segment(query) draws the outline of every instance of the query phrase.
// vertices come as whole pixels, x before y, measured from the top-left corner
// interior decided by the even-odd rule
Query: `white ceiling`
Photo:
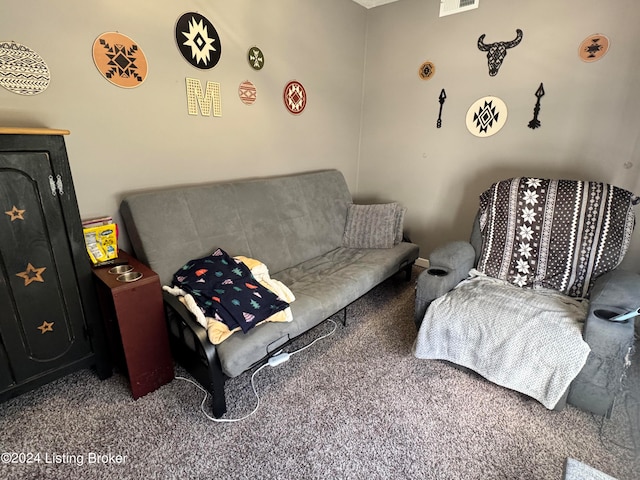
[[[394,2],[399,0],[352,0],[359,4],[367,8],[367,9],[386,4]]]

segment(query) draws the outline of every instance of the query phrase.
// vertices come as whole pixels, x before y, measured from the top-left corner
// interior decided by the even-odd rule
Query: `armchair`
[[[637,308],[640,304],[640,274],[616,269],[628,248],[635,221],[633,207],[640,199],[626,190],[598,182],[515,178],[497,182],[480,196],[480,205],[469,242],[452,242],[433,251],[430,256],[430,268],[421,273],[416,284],[415,319],[419,332],[413,349],[416,358],[444,360],[475,371],[490,381],[533,397],[550,409],[561,409],[566,401],[583,410],[608,417],[633,348],[634,318],[624,322],[610,321],[614,316]]]

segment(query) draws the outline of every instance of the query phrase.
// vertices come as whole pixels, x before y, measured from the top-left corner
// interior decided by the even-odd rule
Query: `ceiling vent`
[[[459,13],[478,8],[479,0],[440,0],[440,17]]]

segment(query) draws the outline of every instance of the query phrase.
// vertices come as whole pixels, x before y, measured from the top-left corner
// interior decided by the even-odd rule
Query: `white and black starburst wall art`
[[[219,35],[211,22],[203,16],[194,12],[190,12],[182,15],[178,20],[176,24],[175,34],[177,46],[185,59],[193,66],[200,69],[212,69],[219,61],[222,53],[222,49]]]

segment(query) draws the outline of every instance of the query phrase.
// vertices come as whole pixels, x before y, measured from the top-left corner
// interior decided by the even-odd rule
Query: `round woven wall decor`
[[[256,88],[254,84],[248,80],[246,80],[240,84],[238,93],[240,99],[244,104],[248,105],[252,105],[255,101],[257,97],[257,92]]]
[[[255,70],[261,70],[264,66],[265,61],[263,52],[258,47],[254,46],[248,50],[247,57],[250,66]]]
[[[92,50],[94,63],[103,77],[113,84],[125,88],[133,88],[142,84],[147,77],[148,67],[146,58],[142,50],[137,43],[127,36],[117,32],[106,32],[97,37],[93,44]]]
[[[491,136],[498,132],[504,125],[507,119],[507,109],[506,105],[500,98],[492,96],[486,96],[473,103],[468,110],[466,117],[466,124],[469,131],[474,135],[478,137],[486,137]]]
[[[610,41],[606,35],[598,34],[593,34],[583,40],[579,47],[579,55],[582,60],[589,63],[597,61],[607,53],[610,45]]]
[[[193,66],[200,69],[212,69],[219,61],[221,56],[222,50],[220,38],[214,26],[206,17],[194,12],[184,13],[178,20],[175,29],[175,37],[178,48],[185,59]]]
[[[301,114],[306,107],[307,99],[306,92],[302,84],[294,80],[289,82],[285,87],[283,95],[286,108],[291,113],[295,115]]]
[[[50,73],[47,65],[41,56],[27,46],[11,41],[0,42],[0,85],[6,89],[14,93],[27,96],[35,95],[44,91],[48,86],[50,82]]]
[[[431,62],[427,61],[422,64],[418,70],[418,74],[421,79],[424,80],[428,80],[434,76],[435,72],[435,65]]]

